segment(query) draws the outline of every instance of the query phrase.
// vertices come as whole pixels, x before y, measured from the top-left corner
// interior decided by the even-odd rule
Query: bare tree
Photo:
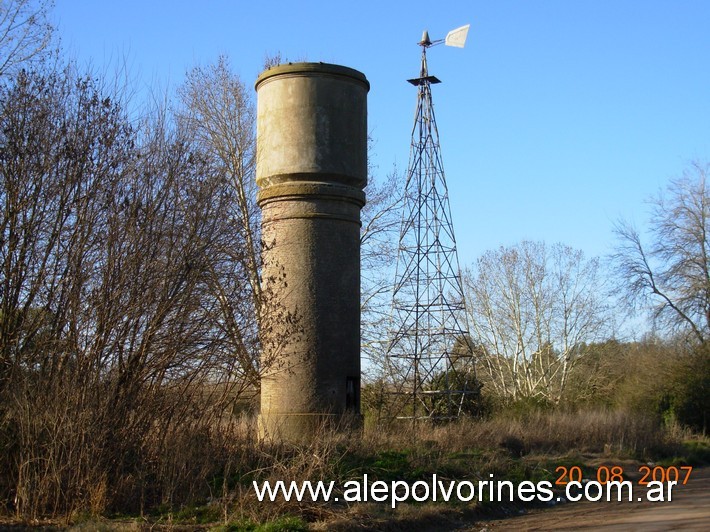
[[[91,318],[93,307],[89,303],[97,285],[102,243],[107,229],[104,204],[117,196],[123,169],[129,160],[132,132],[121,118],[120,110],[94,90],[89,80],[80,78],[72,69],[40,75],[22,72],[1,92],[0,199],[2,210],[0,221],[0,291],[3,297],[0,312],[0,385],[2,461],[3,497],[11,500],[18,515],[34,515],[66,503],[57,494],[77,487],[75,479],[88,473],[77,458],[98,458],[77,450],[78,440],[88,436],[86,423],[69,424],[70,418],[96,412],[96,379],[107,370],[116,354],[100,349],[101,323]],[[91,419],[97,443],[107,441],[106,426],[92,414]],[[62,446],[67,450],[63,457],[78,467],[71,473],[65,459],[52,460],[50,455]],[[81,412],[76,409],[77,403],[85,404]]]
[[[623,281],[624,292],[632,303],[650,306],[657,324],[672,332],[688,331],[697,342],[703,343],[707,341],[710,329],[710,184],[707,180],[710,165],[695,163],[678,179],[672,180],[664,192],[651,201],[652,211],[649,227],[650,244],[644,246],[640,232],[628,222],[619,222],[615,229],[619,241],[614,257],[618,275]]]
[[[178,130],[167,111],[161,109],[134,126],[117,103],[100,90],[100,83],[69,68],[60,72],[21,72],[0,91],[0,444],[0,498],[19,515],[29,517],[103,505],[109,495],[116,501],[137,501],[142,488],[142,474],[164,479],[163,469],[148,471],[145,464],[166,464],[163,452],[172,437],[195,425],[202,431],[213,431],[245,381],[244,366],[234,357],[214,279],[235,264],[243,264],[247,253],[235,244],[233,222],[223,215],[233,203],[232,189],[221,173],[212,173],[212,159],[193,142],[192,132]],[[249,282],[244,277],[230,285],[230,297],[246,299]],[[253,316],[236,317],[253,324]]]
[[[48,12],[53,6],[53,0],[0,0],[0,77],[13,71],[31,61],[40,57],[47,51],[51,41],[54,29],[47,19]]]
[[[477,260],[474,272],[468,272],[464,277],[473,343],[489,387],[504,399],[537,398],[558,402],[565,388],[570,371],[581,354],[584,343],[598,340],[605,332],[607,310],[600,294],[599,263],[597,259],[586,260],[582,252],[560,244],[549,247],[542,243],[525,241],[515,246],[487,252]]]
[[[366,190],[367,202],[362,211],[361,246],[361,347],[363,355],[370,363],[365,370],[384,370],[384,355],[388,338],[387,323],[391,310],[391,292],[397,255],[398,236],[401,220],[401,204],[403,185],[402,175],[395,169],[383,179],[370,174]]]
[[[193,70],[181,90],[182,101],[176,115],[163,106],[137,120],[128,118],[122,92],[117,98],[106,79],[81,75],[71,66],[61,71],[21,70],[0,87],[0,505],[24,518],[105,510],[108,504],[133,512],[151,504],[178,504],[205,487],[204,478],[216,476],[221,461],[204,449],[207,444],[222,442],[237,421],[232,414],[236,398],[257,389],[260,374],[271,361],[259,360],[261,336],[274,322],[298,335],[298,316],[259,312],[268,297],[270,280],[262,287],[259,276],[261,242],[254,176],[253,105],[244,87],[223,60],[211,67]],[[376,209],[364,217],[366,245],[381,241],[388,217]],[[390,208],[391,195],[386,186],[373,193],[371,207]],[[370,264],[387,263],[383,246],[363,255]],[[201,451],[192,455],[173,452],[180,441]]]
[[[211,282],[221,313],[218,322],[230,340],[233,354],[240,366],[246,382],[258,390],[259,383],[259,320],[261,316],[262,289],[260,279],[261,257],[260,212],[256,202],[255,161],[255,110],[251,93],[232,70],[226,57],[221,56],[215,64],[192,69],[187,75],[185,83],[179,88],[181,106],[178,112],[178,122],[181,129],[191,135],[195,147],[205,155],[210,167],[209,172],[226,182],[225,198],[219,215],[230,225],[233,238],[224,240],[220,249],[222,260],[215,262]]]
[[[213,174],[222,176],[229,184],[233,201],[227,204],[224,215],[232,225],[236,238],[228,248],[236,250],[240,261],[231,261],[237,268],[215,276],[215,290],[220,294],[225,326],[234,340],[234,351],[245,368],[252,368],[248,373],[253,384],[258,386],[258,345],[250,341],[248,350],[243,339],[253,337],[254,327],[242,318],[251,315],[262,320],[261,329],[268,327],[261,317],[262,286],[260,282],[260,212],[256,203],[255,164],[255,111],[251,94],[231,68],[227,57],[220,57],[215,64],[196,68],[189,72],[185,84],[178,90],[181,101],[179,116],[181,128],[190,131],[199,147],[210,158]],[[385,296],[390,280],[390,268],[396,258],[396,233],[399,223],[399,205],[401,178],[395,171],[382,180],[371,175],[367,189],[367,202],[362,212],[361,251],[362,277],[362,312],[363,352],[367,358],[377,359],[381,354],[389,302]],[[245,297],[237,297],[229,292],[246,278],[251,291]],[[280,64],[281,55],[266,59],[266,67]]]

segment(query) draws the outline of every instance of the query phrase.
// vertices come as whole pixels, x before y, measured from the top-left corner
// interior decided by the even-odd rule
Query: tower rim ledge
[[[365,75],[358,70],[340,65],[320,62],[299,62],[297,63],[286,63],[272,67],[262,72],[258,77],[255,83],[255,89],[258,90],[260,85],[272,78],[277,76],[288,75],[296,75],[319,74],[350,78],[355,81],[362,83],[369,93],[370,84]]]

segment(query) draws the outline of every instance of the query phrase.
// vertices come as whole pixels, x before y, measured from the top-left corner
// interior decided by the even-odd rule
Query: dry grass
[[[626,411],[591,410],[576,412],[547,412],[533,411],[522,417],[507,418],[499,417],[490,420],[480,421],[465,420],[459,423],[427,430],[419,430],[419,438],[435,441],[452,451],[461,451],[472,448],[490,448],[501,447],[520,455],[534,453],[553,454],[574,451],[594,453],[610,452],[610,449],[619,454],[640,455],[661,450],[672,442],[669,434],[661,429],[652,418]]]
[[[349,479],[360,479],[365,472],[373,480],[426,480],[433,474],[452,479],[481,479],[489,473],[514,481],[526,478],[543,478],[544,468],[535,464],[578,453],[602,455],[612,458],[650,458],[672,453],[687,434],[677,428],[671,431],[662,429],[652,419],[622,411],[594,411],[573,412],[532,412],[522,415],[481,420],[465,420],[442,427],[421,423],[415,428],[408,424],[371,428],[359,437],[325,430],[310,442],[298,445],[257,441],[252,417],[224,420],[210,426],[194,422],[177,424],[167,435],[157,426],[141,440],[144,453],[143,469],[124,476],[119,481],[98,477],[92,485],[92,497],[98,501],[84,506],[84,514],[101,515],[107,507],[120,512],[137,512],[151,523],[224,523],[262,523],[290,515],[323,527],[345,530],[359,525],[393,529],[406,529],[414,522],[426,523],[436,518],[454,521],[475,510],[475,505],[402,505],[394,512],[377,505],[343,505],[279,500],[273,503],[259,502],[252,488],[252,481],[333,480],[340,484]],[[75,511],[64,518],[72,521],[80,514]],[[133,496],[133,504],[123,503]]]
[[[532,412],[523,417],[483,420],[465,420],[445,426],[433,426],[420,423],[415,429],[409,424],[369,429],[358,439],[335,433],[323,433],[310,444],[298,445],[275,445],[263,450],[259,458],[259,468],[254,477],[260,480],[334,480],[341,483],[348,479],[360,479],[365,472],[372,479],[404,479],[410,481],[429,478],[434,473],[452,478],[477,479],[494,471],[499,477],[517,480],[544,473],[534,462],[548,462],[558,457],[584,453],[616,458],[648,458],[673,452],[679,445],[678,435],[663,430],[650,418],[622,411],[600,411],[574,413],[552,412]],[[411,519],[414,512],[419,520],[427,521],[428,510],[419,505],[415,508],[405,504],[395,513],[375,505],[357,505],[349,507],[280,501],[273,503],[258,503],[248,486],[233,501],[231,518],[247,519],[259,522],[284,514],[299,515],[310,521],[321,521],[342,530],[359,521],[379,527],[382,520],[395,520],[402,526]],[[454,519],[461,508],[449,509],[455,513],[447,518]]]

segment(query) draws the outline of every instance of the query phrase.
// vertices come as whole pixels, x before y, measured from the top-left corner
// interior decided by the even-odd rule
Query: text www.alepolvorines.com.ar
[[[545,502],[558,501],[629,501],[670,502],[672,498],[672,490],[678,482],[651,481],[643,490],[643,496],[634,493],[634,484],[629,481],[614,481],[602,483],[596,481],[570,482],[564,486],[564,495],[553,491],[553,484],[548,481],[523,481],[517,484],[506,480],[492,480],[472,481],[439,480],[435,473],[429,482],[422,480],[410,484],[399,480],[387,482],[378,480],[370,482],[366,473],[361,480],[347,480],[339,490],[335,481],[264,481],[260,484],[253,480],[253,488],[258,500],[273,502],[280,499],[287,501],[338,502],[388,502],[394,509],[399,502],[413,501],[420,502],[488,500],[493,502],[534,501]]]

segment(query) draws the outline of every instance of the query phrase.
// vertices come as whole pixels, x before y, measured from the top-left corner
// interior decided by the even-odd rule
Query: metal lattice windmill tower
[[[396,417],[412,419],[449,419],[458,417],[478,392],[469,337],[456,243],[432,100],[431,85],[441,82],[435,77],[428,74],[426,49],[441,42],[463,48],[469,25],[450,32],[445,40],[431,42],[426,30],[419,44],[422,48],[420,77],[408,81],[418,88],[417,103],[406,184],[392,307],[390,338],[387,353],[387,362],[394,393],[399,396],[396,405]]]

